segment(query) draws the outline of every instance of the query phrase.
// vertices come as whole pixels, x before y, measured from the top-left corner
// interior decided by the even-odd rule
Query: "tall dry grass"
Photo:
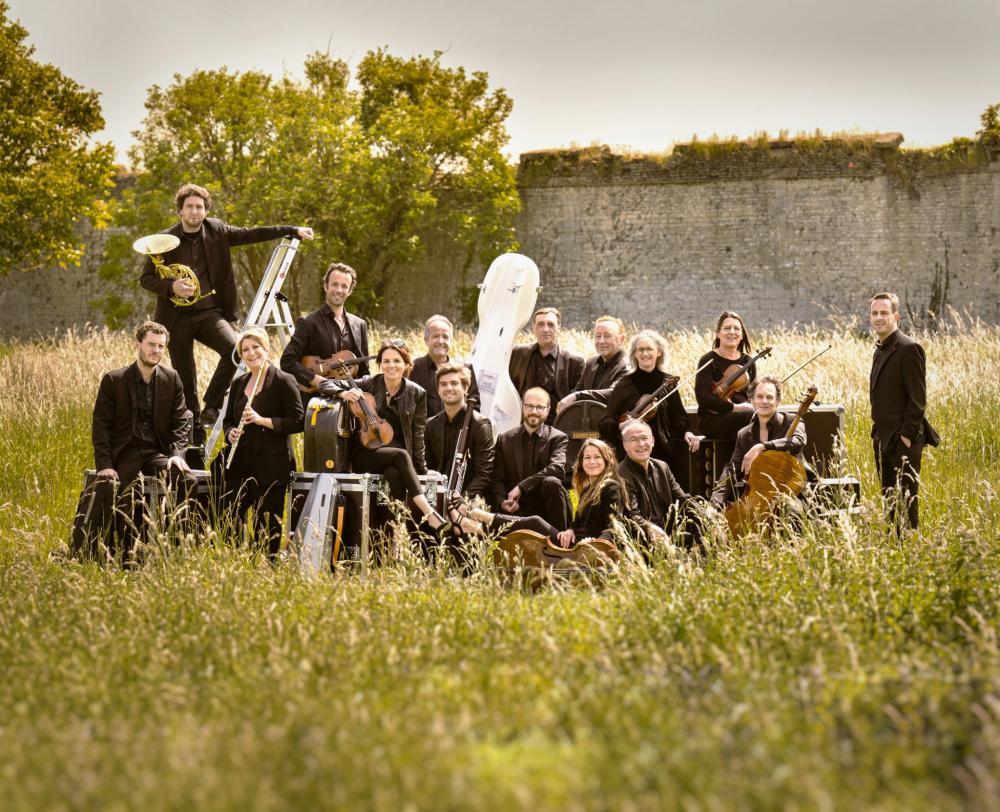
[[[505,588],[487,571],[466,579],[410,556],[365,578],[303,579],[291,564],[272,567],[220,537],[154,545],[139,571],[50,562],[46,553],[65,539],[90,452],[90,413],[99,373],[132,360],[129,337],[104,333],[3,347],[0,358],[0,798],[11,809],[379,807],[423,809],[570,808],[988,808],[1000,803],[1000,651],[997,643],[1000,567],[996,537],[1000,384],[986,369],[1000,347],[998,329],[970,325],[922,338],[928,353],[930,416],[946,442],[926,455],[921,535],[900,541],[883,532],[868,444],[867,387],[871,342],[848,327],[830,333],[785,331],[754,337],[776,348],[768,369],[782,374],[831,341],[835,348],[795,384],[817,383],[822,400],[847,405],[848,466],[863,479],[866,519],[810,527],[798,535],[719,546],[702,558],[674,551],[649,567],[631,565],[602,585],[564,584],[534,595]],[[670,334],[671,369],[684,374],[710,343],[707,333]],[[571,332],[563,342],[585,352],[587,336]],[[203,382],[212,366],[208,355],[198,357]]]

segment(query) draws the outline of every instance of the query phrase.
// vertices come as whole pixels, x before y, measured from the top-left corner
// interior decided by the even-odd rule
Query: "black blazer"
[[[743,459],[752,447],[760,441],[760,421],[755,415],[749,424],[738,431],[734,450],[729,462],[725,465],[711,496],[711,500],[717,505],[723,504],[731,488],[745,479],[742,469]],[[794,413],[776,412],[767,423],[769,440],[763,444],[765,449],[783,451],[796,457],[803,465],[807,466],[803,451],[807,441],[805,422],[800,420],[791,438],[785,437],[791,424],[796,417]]]
[[[418,357],[413,363],[413,368],[408,378],[425,389],[427,396],[427,410],[429,419],[435,416],[444,408],[437,392],[436,375],[437,365],[429,355]],[[479,391],[474,371],[469,363],[463,364],[469,369],[471,380],[467,395],[469,399],[479,402]]]
[[[576,393],[579,399],[591,399],[606,404],[615,384],[628,373],[628,368],[626,356],[624,350],[619,350],[612,358],[603,365],[599,365],[602,356],[595,356],[586,360],[580,380],[576,388]],[[597,386],[597,376],[599,371],[603,372],[601,386]]]
[[[871,416],[873,423],[871,435],[884,451],[897,436],[906,436],[912,443],[936,446],[939,441],[938,435],[926,420],[925,353],[920,344],[897,329],[887,338],[882,347],[875,352],[870,377]]]
[[[523,459],[521,450],[522,438],[525,432],[523,425],[512,428],[500,434],[496,442],[494,473],[492,484],[494,506],[498,508],[514,486],[518,485],[523,494],[530,495],[536,491],[545,477],[554,477],[561,482],[565,477],[568,436],[564,433],[544,423],[537,431],[538,437],[533,460]]]
[[[494,469],[495,445],[491,420],[473,410],[468,433],[468,461],[462,492],[469,496],[481,496],[485,499],[489,498],[490,484]],[[427,420],[426,433],[426,459],[428,468],[450,475],[456,445],[446,447],[445,434],[447,415],[442,411]],[[463,409],[455,418],[454,428],[456,435],[460,429],[466,413]]]
[[[293,333],[281,356],[280,366],[283,371],[290,374],[303,386],[310,386],[314,374],[299,362],[304,355],[315,355],[321,358],[329,358],[334,354],[336,345],[334,335],[335,323],[330,306],[324,303],[321,307],[298,319]],[[358,352],[359,356],[367,356],[369,352],[367,325],[365,321],[359,317],[344,311],[349,330]],[[369,374],[370,368],[367,360],[351,371],[355,378],[361,378]]]
[[[678,510],[691,498],[677,482],[669,466],[661,460],[650,457],[648,473],[637,463],[627,458],[618,465],[618,471],[627,489],[630,515],[638,521],[650,521],[665,530],[672,512]]]
[[[138,373],[137,362],[109,372],[101,378],[93,413],[92,434],[96,470],[114,468],[123,481],[130,481],[138,472],[119,470],[117,464],[122,452],[133,440],[138,411],[136,377]],[[185,405],[183,389],[178,373],[174,370],[157,365],[153,372],[155,391],[153,406],[153,428],[160,452],[167,456],[183,455],[190,430],[190,414]]]
[[[252,403],[254,410],[262,416],[271,418],[274,425],[273,430],[254,424],[245,426],[234,459],[234,465],[252,460],[260,482],[286,481],[296,464],[291,435],[303,431],[304,425],[302,402],[294,378],[269,364],[262,384]],[[238,426],[247,400],[244,390],[252,374],[248,371],[234,380],[230,388],[223,428],[227,444],[229,431]],[[228,449],[224,453],[228,459]]]
[[[425,474],[427,470],[425,455],[425,435],[427,418],[425,389],[404,377],[397,402],[397,406],[404,434],[404,445],[410,456],[417,474]],[[373,395],[376,402],[376,409],[383,409],[387,399],[387,392],[383,375],[378,373],[356,380],[360,389]],[[347,380],[331,379],[320,384],[321,393],[327,396],[334,396],[352,387]]]
[[[239,306],[235,279],[229,248],[236,246],[267,241],[280,238],[297,236],[298,226],[265,226],[253,228],[242,228],[229,225],[216,218],[206,217],[203,223],[203,237],[207,266],[211,285],[215,290],[214,299],[224,319],[231,322],[237,320]],[[171,301],[173,280],[161,278],[151,259],[147,258],[139,281],[141,286],[158,295],[154,319],[171,330],[184,308],[175,306]],[[182,237],[182,226],[180,222],[162,232]],[[163,255],[163,263],[169,264],[177,261],[176,249]]]
[[[555,381],[556,391],[555,396],[556,402],[577,389],[584,367],[584,361],[581,356],[568,352],[557,346],[556,350]],[[515,346],[512,351],[509,363],[509,374],[521,398],[528,387],[527,376],[531,354],[537,344]],[[553,414],[556,403],[552,403]]]

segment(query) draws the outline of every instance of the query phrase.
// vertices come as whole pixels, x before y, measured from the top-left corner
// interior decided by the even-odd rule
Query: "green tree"
[[[357,89],[351,89],[347,64],[316,53],[305,61],[305,80],[274,79],[258,72],[198,71],[185,78],[177,75],[169,88],[151,87],[146,102],[147,114],[130,157],[137,169],[136,183],[124,194],[115,219],[126,230],[113,240],[102,274],[114,278],[134,274],[135,260],[128,255],[128,243],[137,235],[161,229],[173,219],[171,194],[186,179],[208,186],[216,197],[212,213],[236,224],[285,223],[310,225],[317,231],[317,241],[302,246],[302,265],[288,280],[294,308],[303,309],[318,299],[321,264],[333,258],[355,265],[362,276],[351,305],[367,315],[376,315],[394,274],[422,257],[428,239],[444,239],[471,264],[514,246],[512,220],[520,205],[513,170],[502,155],[511,100],[502,89],[490,91],[487,74],[442,67],[439,52],[429,58],[399,59],[382,49],[368,53],[357,66]],[[253,292],[270,248],[250,247],[234,256],[244,301]],[[122,300],[108,300],[108,308],[121,307]]]
[[[7,17],[8,4],[0,0],[0,133],[0,221],[5,225],[0,232],[0,274],[15,268],[27,270],[49,263],[79,265],[83,252],[82,240],[73,232],[81,217],[87,217],[97,226],[105,225],[107,214],[103,199],[113,184],[114,156],[111,144],[89,144],[89,136],[104,127],[96,92],[86,90],[53,66],[33,60],[34,48],[26,44],[27,29]]]

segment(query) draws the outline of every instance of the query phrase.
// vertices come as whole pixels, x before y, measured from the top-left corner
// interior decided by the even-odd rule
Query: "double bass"
[[[780,496],[796,497],[802,492],[807,480],[806,469],[802,462],[794,455],[779,450],[764,450],[754,460],[747,475],[746,489],[739,499],[725,510],[725,519],[734,538],[743,537],[759,527],[771,511]],[[817,395],[817,388],[811,385],[802,399],[796,414],[785,435],[785,439],[790,439]]]

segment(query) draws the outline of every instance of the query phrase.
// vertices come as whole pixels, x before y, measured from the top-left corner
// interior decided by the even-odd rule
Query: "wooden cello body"
[[[771,514],[775,504],[783,497],[796,498],[806,486],[807,476],[805,466],[797,457],[784,451],[764,450],[754,460],[747,475],[746,489],[739,499],[725,510],[725,519],[733,536],[739,538],[747,535],[760,527]],[[785,434],[786,439],[792,437],[800,421],[807,412],[817,393],[816,386],[811,386],[801,401],[796,415]]]
[[[494,260],[480,286],[478,305],[479,326],[472,352],[472,364],[480,394],[479,412],[490,419],[497,434],[521,423],[521,400],[509,374],[510,356],[518,333],[529,320],[534,312],[539,286],[539,272],[535,263],[523,254],[505,253]]]

